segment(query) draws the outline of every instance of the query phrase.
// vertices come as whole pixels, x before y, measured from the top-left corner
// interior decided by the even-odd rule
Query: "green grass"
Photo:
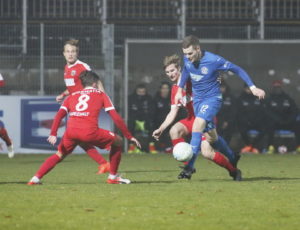
[[[26,183],[33,175],[47,155],[18,155],[13,159],[8,159],[6,155],[0,155],[0,229],[106,229],[110,230],[117,229],[143,229],[168,229],[172,230],[183,229],[249,230],[299,229],[300,197],[300,155],[249,155],[243,156],[239,166],[243,170],[244,182],[233,182],[226,171],[203,159],[199,159],[197,163],[197,172],[190,181],[176,180],[179,172],[178,163],[168,155],[125,155],[121,163],[120,173],[135,182],[129,185],[109,185],[105,183],[106,175],[95,175],[97,165],[85,155],[74,155],[69,157],[43,178],[43,186],[27,186]]]

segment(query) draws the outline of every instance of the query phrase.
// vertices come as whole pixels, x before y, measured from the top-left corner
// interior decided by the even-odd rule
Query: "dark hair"
[[[95,72],[91,71],[85,71],[81,73],[79,77],[83,86],[83,87],[92,86],[95,82],[96,84],[99,80],[100,82],[100,78]]]
[[[162,81],[160,85],[160,89],[165,85],[167,85],[169,88],[170,90],[171,86],[170,83],[166,81]]]
[[[191,46],[194,48],[198,46],[200,46],[199,38],[193,35],[188,35],[190,36],[187,36],[183,39],[182,44],[182,48],[185,49]]]
[[[146,89],[146,85],[143,83],[139,83],[136,87],[136,89]]]

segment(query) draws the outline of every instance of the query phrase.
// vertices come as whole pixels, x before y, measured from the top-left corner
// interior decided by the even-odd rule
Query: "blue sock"
[[[202,133],[200,132],[192,132],[192,136],[190,144],[192,145],[193,152],[193,156],[191,160],[188,162],[188,166],[192,168],[194,168],[194,164],[196,160],[199,153],[200,147],[201,147],[202,137]]]
[[[235,159],[235,155],[234,153],[228,145],[226,141],[220,136],[218,136],[218,140],[212,144],[212,147],[216,149],[226,156],[229,160],[232,163]]]

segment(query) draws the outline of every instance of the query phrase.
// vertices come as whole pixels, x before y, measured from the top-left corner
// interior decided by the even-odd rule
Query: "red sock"
[[[3,139],[7,146],[10,146],[12,144],[10,139],[7,133],[7,130],[4,128],[0,128],[0,137]]]
[[[172,143],[174,147],[177,143],[184,142],[185,142],[185,139],[183,138],[176,138],[178,139],[174,139],[173,138]]]
[[[118,168],[120,163],[122,150],[121,146],[112,146],[111,149],[109,157],[110,161],[110,174],[115,175],[117,174]]]
[[[80,145],[86,152],[90,158],[91,158],[99,164],[99,165],[107,163],[107,162],[104,157],[100,154],[94,146],[86,145]]]
[[[225,168],[230,172],[232,172],[236,170],[228,160],[228,159],[225,158],[225,156],[218,152],[215,152],[215,158],[214,156],[213,162],[214,162],[220,166]]]
[[[55,154],[46,159],[44,163],[41,166],[35,175],[36,176],[40,179],[56,166],[56,164],[60,162],[61,160],[61,158]]]

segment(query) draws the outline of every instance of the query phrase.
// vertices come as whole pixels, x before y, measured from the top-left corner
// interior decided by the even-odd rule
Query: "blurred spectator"
[[[244,90],[241,94],[237,101],[237,123],[239,131],[243,140],[246,145],[241,149],[241,153],[249,152],[252,153],[259,153],[258,144],[265,134],[265,108],[263,102],[258,99],[257,97],[253,96],[250,90],[246,84]],[[258,133],[253,137],[249,137],[249,131],[253,130],[258,131]]]
[[[167,82],[162,82],[159,90],[155,96],[153,102],[154,100],[154,112],[153,123],[154,127],[159,127],[162,122],[164,121],[170,110],[170,98],[171,88],[169,83]],[[168,134],[169,130],[168,128],[166,133],[165,131],[160,138],[156,145],[160,151],[164,151],[168,152],[171,150],[171,146],[172,146],[170,138]]]
[[[230,142],[233,134],[236,128],[235,122],[236,114],[236,101],[235,97],[231,94],[229,86],[222,80],[220,88],[222,93],[223,100],[223,104],[221,109],[217,115],[217,130],[218,134],[224,138],[229,145]]]
[[[266,122],[267,128],[267,133],[268,153],[270,154],[274,153],[275,149],[274,144],[274,135],[276,130],[287,130],[295,132],[298,147],[300,145],[299,140],[299,131],[296,127],[296,121],[298,110],[295,101],[287,94],[286,94],[282,88],[282,82],[278,80],[273,82],[270,97],[266,101],[266,110],[267,118]]]
[[[152,132],[153,126],[153,100],[151,96],[147,93],[147,89],[145,84],[138,84],[134,92],[129,96],[129,100],[128,105],[129,107],[128,112],[129,118],[128,122],[128,126],[130,130],[134,136],[138,136],[142,143],[142,151],[148,151],[152,153],[156,153],[157,152],[154,145],[154,142],[150,142],[151,138],[150,132]],[[138,153],[139,149],[134,146],[136,145],[130,145],[129,148],[128,153]]]

